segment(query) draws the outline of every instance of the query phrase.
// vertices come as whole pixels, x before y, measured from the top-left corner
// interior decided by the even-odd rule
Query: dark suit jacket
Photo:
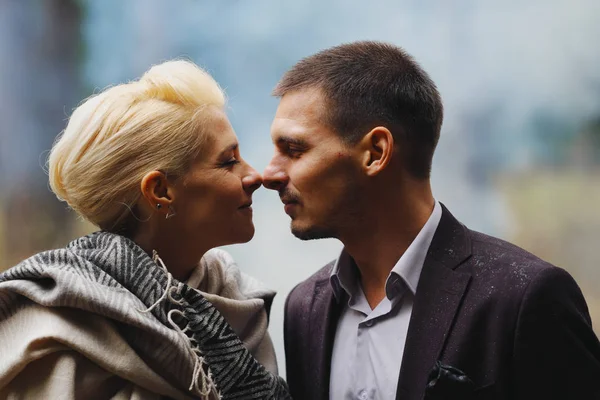
[[[397,388],[397,399],[408,400],[423,399],[430,372],[437,361],[463,371],[473,381],[475,389],[469,399],[568,400],[600,399],[600,344],[592,329],[587,306],[578,286],[568,273],[507,242],[470,230],[460,223],[443,207],[442,216],[426,257],[414,301]],[[295,287],[286,299],[284,331],[288,385],[295,400],[317,400],[329,398],[329,384],[333,340],[342,305],[335,300],[329,281],[333,261],[308,279]],[[456,396],[449,394],[444,398],[459,400]]]

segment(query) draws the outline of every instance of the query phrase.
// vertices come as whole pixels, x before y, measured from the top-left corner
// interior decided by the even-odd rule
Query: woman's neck
[[[151,234],[149,231],[138,231],[131,239],[146,252],[151,258],[155,250],[165,265],[168,271],[179,281],[186,281],[198,264],[202,256],[209,249],[203,249],[199,246],[195,246],[192,251],[186,250],[181,240],[177,241],[170,239],[174,236],[166,237],[161,237],[162,235]]]

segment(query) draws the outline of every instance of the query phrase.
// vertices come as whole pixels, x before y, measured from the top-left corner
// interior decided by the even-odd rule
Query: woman
[[[63,134],[54,145],[49,158],[50,188],[82,216],[102,230],[74,241],[65,248],[37,254],[0,275],[0,398],[160,398],[245,399],[288,398],[285,383],[278,377],[274,350],[267,331],[267,313],[274,293],[239,271],[228,254],[213,247],[249,241],[253,237],[252,194],[261,184],[261,176],[240,157],[237,139],[223,110],[225,102],[224,94],[212,77],[189,61],[170,61],[152,68],[139,80],[110,88],[88,99],[74,111]]]

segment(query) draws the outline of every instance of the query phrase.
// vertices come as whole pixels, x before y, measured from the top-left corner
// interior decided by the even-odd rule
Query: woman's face
[[[206,121],[208,138],[206,150],[193,162],[188,172],[175,182],[173,208],[177,215],[170,220],[176,223],[177,238],[192,247],[202,241],[202,247],[212,248],[218,246],[249,241],[254,236],[253,214],[251,206],[253,192],[262,185],[262,176],[241,158],[237,138],[224,112],[216,108],[206,111],[209,115]]]

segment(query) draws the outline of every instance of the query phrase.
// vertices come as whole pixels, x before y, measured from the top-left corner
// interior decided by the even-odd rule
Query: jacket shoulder
[[[335,264],[335,260],[333,260],[317,271],[305,280],[297,284],[290,292],[287,297],[285,309],[295,309],[306,301],[311,299],[317,285],[321,285],[328,284],[331,272]]]
[[[544,260],[520,247],[498,238],[474,231],[470,231],[471,236],[472,254],[465,266],[470,267],[474,278],[474,287],[486,288],[490,295],[497,292],[506,298],[514,300],[522,298],[531,287],[535,287],[534,282],[544,282],[549,277],[560,277],[567,280],[573,279],[567,271]]]
[[[497,266],[511,269],[530,270],[536,273],[544,269],[552,269],[557,267],[520,247],[504,240],[478,232],[470,230],[472,249],[472,256],[476,265],[481,266],[485,265],[492,266]]]

